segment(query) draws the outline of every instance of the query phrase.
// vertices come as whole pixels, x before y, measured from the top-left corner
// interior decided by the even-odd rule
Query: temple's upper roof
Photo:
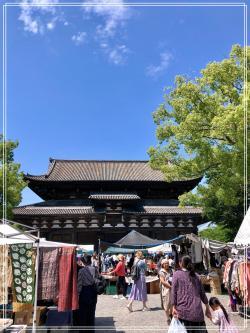
[[[98,201],[119,199],[125,201],[134,201],[147,198],[159,198],[177,199],[180,194],[190,191],[200,182],[201,178],[176,180],[171,182],[165,180],[164,175],[161,171],[152,169],[148,161],[108,160],[64,160],[50,159],[49,167],[47,173],[42,175],[32,175],[28,174],[24,177],[28,182],[28,187],[44,200],[77,198],[88,199]],[[119,198],[115,195],[119,193]]]
[[[37,176],[28,174],[24,177],[30,181],[54,182],[77,181],[85,181],[83,182],[92,181],[118,181],[161,182],[165,181],[163,173],[161,171],[152,169],[148,161],[120,160],[64,160],[50,159],[48,171],[46,174]]]

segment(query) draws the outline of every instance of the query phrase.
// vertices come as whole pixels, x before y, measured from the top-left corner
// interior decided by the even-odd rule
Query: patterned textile
[[[238,274],[239,262],[235,261],[233,266],[231,278],[231,284],[230,286],[232,291],[235,291],[238,287],[239,289],[239,279]]]
[[[7,304],[8,302],[7,282],[8,274],[8,247],[5,245],[1,245],[0,248],[0,304]]]
[[[75,247],[65,247],[59,249],[59,292],[58,307],[58,311],[74,310],[78,309],[78,303],[77,280],[77,266],[75,258]]]
[[[250,263],[241,262],[239,266],[239,281],[240,285],[241,295],[244,301],[249,307],[250,305]]]
[[[12,264],[11,260],[11,256],[8,256],[8,271],[7,282],[8,288],[12,288],[13,279]]]
[[[10,246],[12,263],[14,288],[13,288],[16,296],[17,302],[28,303],[32,304],[34,300],[34,289],[35,285],[34,280],[34,270],[33,253],[32,244],[28,243],[27,244],[21,243],[23,244],[15,244]]]
[[[38,281],[38,300],[56,300],[59,291],[58,287],[59,267],[59,248],[39,248],[39,268]]]
[[[226,288],[230,287],[229,286],[229,272],[231,267],[232,261],[230,260],[226,262],[224,272],[223,279],[223,283],[224,283]]]

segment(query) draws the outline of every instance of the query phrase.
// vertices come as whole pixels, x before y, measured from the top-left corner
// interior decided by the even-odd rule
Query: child
[[[219,332],[222,333],[239,333],[239,331],[238,330],[230,319],[224,307],[216,297],[211,297],[209,300],[209,304],[213,311],[212,319],[211,319],[214,324],[219,325]]]

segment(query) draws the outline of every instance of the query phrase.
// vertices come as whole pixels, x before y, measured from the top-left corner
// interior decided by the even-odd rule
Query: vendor
[[[119,290],[121,286],[123,293],[123,297],[122,295],[121,299],[125,299],[126,297],[126,290],[127,290],[125,278],[126,273],[125,266],[125,259],[123,255],[121,254],[120,253],[117,257],[119,261],[115,269],[108,273],[108,275],[110,275],[114,273],[117,275],[116,288],[116,295],[113,296],[113,298],[118,299],[119,297]]]
[[[161,262],[161,269],[159,273],[160,279],[160,293],[162,306],[165,312],[167,319],[168,326],[170,324],[171,320],[171,307],[170,294],[171,290],[172,276],[173,274],[169,264],[169,260],[164,258]]]

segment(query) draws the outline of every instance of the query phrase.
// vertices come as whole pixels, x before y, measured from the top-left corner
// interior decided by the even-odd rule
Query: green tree
[[[211,240],[216,240],[224,242],[227,242],[229,239],[231,234],[229,229],[224,227],[223,225],[218,225],[214,227],[210,227],[206,229],[201,231],[198,233],[200,237],[205,238],[207,238]]]
[[[22,198],[21,196],[21,192],[26,185],[25,181],[23,179],[23,174],[20,170],[20,164],[14,163],[14,149],[18,147],[18,142],[9,141],[5,141],[5,148],[4,150],[4,144],[3,137],[4,136],[0,135],[0,152],[1,156],[0,163],[0,184],[1,188],[0,193],[0,205],[1,203],[0,209],[1,219],[3,216],[3,197],[5,192],[7,204],[6,211],[6,217],[10,219],[12,218],[12,209],[20,203]],[[6,181],[6,185],[4,190],[4,186],[3,177],[4,171],[5,169]],[[5,149],[5,163],[4,164],[3,158],[3,154]]]
[[[175,87],[166,89],[163,102],[153,114],[154,121],[157,126],[156,133],[158,145],[149,149],[151,167],[162,170],[167,181],[172,181],[176,179],[185,179],[203,176],[203,181],[197,188],[195,192],[186,193],[179,197],[181,205],[190,205],[203,207],[204,217],[230,229],[227,237],[232,238],[236,233],[243,218],[244,194],[244,91],[244,49],[236,44],[232,49],[229,57],[219,62],[211,62],[201,71],[199,76],[193,79],[182,76],[176,76]],[[249,60],[247,69],[249,72]]]

